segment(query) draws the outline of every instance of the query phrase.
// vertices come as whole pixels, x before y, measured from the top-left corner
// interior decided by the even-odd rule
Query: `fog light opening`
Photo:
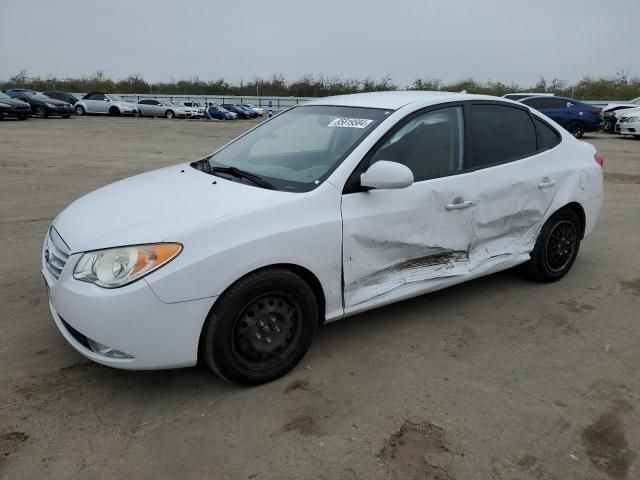
[[[118,359],[133,359],[134,357],[126,353],[112,348],[90,339],[87,339],[90,347],[93,352],[106,357]]]

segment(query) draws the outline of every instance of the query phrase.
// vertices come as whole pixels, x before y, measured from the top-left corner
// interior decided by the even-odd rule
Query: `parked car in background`
[[[237,114],[230,112],[224,108],[214,104],[209,106],[205,110],[205,116],[211,119],[228,120],[233,120],[237,119]]]
[[[137,102],[137,106],[140,116],[163,117],[170,119],[175,117],[184,118],[192,116],[192,111],[187,109],[186,107],[179,106],[168,100],[148,99],[143,99]]]
[[[248,119],[257,117],[258,115],[257,113],[251,110],[241,106],[233,104],[222,104],[222,107],[228,110],[237,114],[239,118]]]
[[[615,132],[624,135],[628,135],[633,136],[636,138],[640,138],[640,108],[635,108],[637,109],[625,110],[624,112],[620,117],[617,123],[615,128]]]
[[[611,103],[606,105],[603,109],[603,117],[605,122],[603,129],[605,132],[612,133],[616,132],[616,124],[621,116],[626,114],[628,110],[640,107],[640,96],[631,100],[627,103]]]
[[[538,96],[555,96],[555,94],[551,93],[509,93],[511,94],[506,94],[501,98],[506,98],[511,100],[518,101],[523,99],[526,98]]]
[[[225,380],[249,386],[280,378],[302,360],[321,324],[521,265],[536,282],[557,282],[571,270],[583,239],[595,226],[603,201],[602,158],[591,144],[578,141],[532,108],[496,97],[438,92],[378,92],[318,99],[287,110],[200,160],[163,168],[108,185],[73,202],[55,218],[45,237],[40,265],[49,294],[48,304],[57,328],[70,345],[90,360],[119,369],[152,369],[193,366],[201,358]],[[564,288],[556,284],[549,292]]]
[[[63,101],[74,105],[79,99],[77,96],[71,93],[65,92],[49,91],[45,91],[44,94],[50,98]]]
[[[231,119],[236,119],[238,118],[238,114],[236,112],[228,110],[221,106],[215,103],[215,102],[208,101],[206,102],[205,103],[205,109],[208,109],[210,107],[214,107],[219,110],[226,114],[227,112],[231,117]],[[228,114],[224,116],[228,117]]]
[[[576,138],[581,138],[587,132],[595,132],[600,130],[604,123],[602,115],[602,109],[573,99],[556,96],[552,97],[544,96],[536,96],[520,100],[520,102],[533,108],[541,112],[565,128]]]
[[[178,102],[178,105],[181,105],[187,108],[191,109],[191,118],[202,118],[204,115],[204,111],[208,107],[197,102],[186,101],[188,102]]]
[[[117,116],[122,115],[127,115],[134,116],[138,114],[138,109],[135,104],[124,100],[117,95],[101,92],[91,92],[86,95],[74,105],[75,113],[80,116],[87,114],[97,114]]]
[[[26,120],[32,112],[29,103],[19,99],[10,97],[4,93],[0,92],[0,120],[5,117],[15,117],[21,120]]]
[[[252,104],[247,103],[243,104],[239,104],[239,106],[247,108],[254,111],[255,112],[260,116],[264,116],[265,112],[263,108],[255,106]]]
[[[68,119],[73,113],[73,108],[71,104],[48,97],[44,93],[31,90],[21,89],[13,89],[4,91],[9,96],[21,100],[29,104],[31,108],[31,113],[39,118],[46,118],[49,116],[61,116]]]

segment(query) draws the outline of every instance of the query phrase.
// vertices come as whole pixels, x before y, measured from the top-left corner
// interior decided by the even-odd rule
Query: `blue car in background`
[[[581,138],[585,133],[598,131],[603,128],[604,122],[601,109],[585,103],[569,98],[554,96],[534,96],[519,101],[539,111],[550,118],[570,132],[575,138]]]
[[[238,117],[230,112],[224,108],[217,105],[209,105],[205,110],[205,116],[211,119],[228,120],[232,120]]]

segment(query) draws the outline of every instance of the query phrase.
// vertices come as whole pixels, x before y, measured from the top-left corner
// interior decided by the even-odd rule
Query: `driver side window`
[[[420,115],[412,119],[394,133],[377,149],[371,158],[370,164],[383,160],[391,161],[403,164],[412,171],[416,182],[433,178],[451,175],[464,169],[464,142],[463,107],[457,106],[428,112]]]

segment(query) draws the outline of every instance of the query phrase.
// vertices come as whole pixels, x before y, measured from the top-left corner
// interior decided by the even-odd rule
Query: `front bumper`
[[[64,116],[69,115],[69,116],[74,114],[74,110],[73,107],[69,106],[68,107],[62,106],[64,107],[58,107],[54,108],[50,107],[46,107],[47,109],[47,113],[50,115],[57,115]]]
[[[28,107],[0,107],[0,115],[15,117],[29,116],[31,113],[31,108],[27,106]]]
[[[88,359],[107,366],[126,369],[156,369],[184,367],[194,365],[197,361],[199,337],[206,317],[216,298],[214,297],[184,302],[172,303],[162,302],[144,279],[120,288],[106,289],[74,279],[72,273],[80,254],[71,254],[57,280],[45,266],[43,249],[42,274],[49,290],[49,305],[54,321],[64,338],[80,353]],[[97,353],[90,348],[89,339],[127,354],[132,358],[114,358]]]
[[[640,135],[640,122],[628,122],[622,123],[618,122],[616,125],[616,132],[623,135],[633,135],[635,136]]]

